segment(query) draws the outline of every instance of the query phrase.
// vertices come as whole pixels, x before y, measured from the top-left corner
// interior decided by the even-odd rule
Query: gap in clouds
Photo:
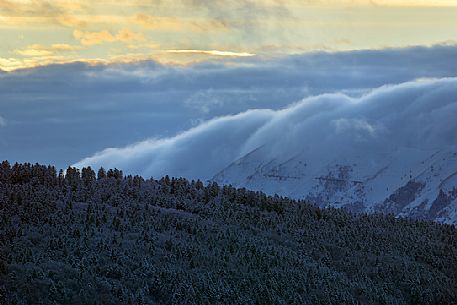
[[[108,147],[121,147],[150,138],[168,138],[216,117],[232,115],[252,109],[281,109],[306,97],[326,93],[337,92],[357,98],[368,90],[387,84],[396,84],[420,78],[439,78],[456,76],[457,66],[457,46],[434,46],[379,50],[329,53],[321,52],[270,59],[253,57],[204,63],[183,67],[161,65],[151,61],[128,64],[98,65],[92,66],[81,63],[55,65],[0,74],[0,112],[8,124],[0,128],[0,158],[12,161],[53,163],[60,167],[65,167]]]

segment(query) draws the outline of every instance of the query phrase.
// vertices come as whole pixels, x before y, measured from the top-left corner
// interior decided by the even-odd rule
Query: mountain
[[[457,224],[457,147],[453,146],[439,150],[428,150],[404,147],[383,150],[379,148],[362,151],[358,148],[344,151],[340,154],[329,154],[323,150],[321,154],[312,154],[302,151],[290,157],[272,156],[268,145],[263,145],[237,160],[215,175],[212,180],[222,184],[231,184],[238,187],[264,191],[269,194],[277,194],[297,199],[306,199],[323,207],[343,207],[355,212],[372,212],[391,213],[397,216],[402,216],[433,220],[445,223]]]

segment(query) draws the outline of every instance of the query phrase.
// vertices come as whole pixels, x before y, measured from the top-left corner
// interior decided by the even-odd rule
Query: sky
[[[208,0],[144,1],[78,0],[74,1],[0,0],[0,159],[12,162],[38,162],[64,168],[70,165],[117,166],[128,172],[156,176],[168,173],[178,176],[207,178],[252,149],[275,141],[280,147],[293,149],[290,143],[298,142],[315,129],[322,131],[331,139],[347,138],[349,143],[361,138],[375,141],[366,134],[387,140],[393,147],[410,138],[413,146],[422,147],[414,131],[428,139],[429,147],[457,144],[454,132],[447,127],[454,127],[457,67],[457,0],[338,0],[240,0],[230,1]],[[415,118],[416,113],[429,113],[427,124],[421,126]],[[288,139],[273,131],[287,132],[300,131]],[[371,107],[382,110],[385,117],[377,117]],[[309,108],[310,101],[319,106]],[[432,141],[433,136],[444,141]]]
[[[229,57],[234,58],[258,57],[267,58],[320,50],[334,51],[372,49],[382,49],[390,47],[427,46],[438,44],[454,44],[457,36],[457,0],[239,0],[231,1],[209,0],[178,0],[174,1],[152,0],[102,0],[98,1],[80,0],[0,0],[0,69],[8,71],[58,63],[85,62],[90,64],[132,62],[152,60],[165,64],[184,65]]]

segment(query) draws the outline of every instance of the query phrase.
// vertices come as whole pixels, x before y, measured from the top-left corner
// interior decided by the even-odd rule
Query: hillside
[[[392,213],[397,216],[434,220],[442,223],[457,224],[457,146],[434,150],[401,147],[376,151],[354,150],[328,158],[323,154],[316,156],[310,156],[305,152],[301,152],[289,158],[283,158],[279,155],[271,158],[269,146],[265,145],[234,162],[215,176],[213,180],[221,184],[231,184],[265,192],[269,194],[278,194],[298,199],[302,198],[315,203],[322,207],[343,207],[354,212],[378,213]]]
[[[322,209],[304,202],[231,187],[166,177],[157,180],[123,175],[119,170],[99,170],[97,174],[91,168],[73,169],[58,173],[54,167],[28,164],[11,165],[5,161],[0,165],[0,304],[300,304],[457,304],[457,231],[454,226],[419,220],[397,219],[391,215],[373,214],[352,214],[341,209]]]

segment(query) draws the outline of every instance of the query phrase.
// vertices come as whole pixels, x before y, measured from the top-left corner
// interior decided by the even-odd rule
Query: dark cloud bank
[[[98,151],[102,152],[77,164],[117,166],[128,171],[157,176],[164,174],[206,178],[244,153],[264,143],[281,139],[277,146],[291,150],[303,148],[297,142],[328,144],[334,142],[367,141],[371,143],[382,143],[432,146],[456,143],[456,122],[452,115],[457,113],[457,83],[452,77],[457,76],[457,46],[436,46],[430,48],[420,47],[371,51],[360,51],[333,53],[316,53],[272,59],[251,59],[200,64],[187,67],[162,66],[152,62],[102,66],[88,66],[84,64],[58,65],[0,74],[0,115],[4,124],[0,124],[0,159],[48,163],[55,163],[62,168]],[[103,150],[109,147],[122,147],[128,148]],[[423,81],[424,77],[437,79]]]

